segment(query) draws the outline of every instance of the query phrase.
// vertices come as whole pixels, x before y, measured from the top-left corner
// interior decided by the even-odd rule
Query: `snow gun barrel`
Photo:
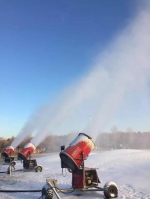
[[[86,159],[89,154],[94,148],[94,144],[91,137],[83,133],[79,133],[79,134],[70,144],[67,148],[60,152],[60,157],[63,163],[69,168],[73,171],[77,171],[79,169],[83,162],[83,159]]]
[[[11,156],[11,155],[14,151],[14,148],[12,146],[8,146],[5,150],[6,151],[2,152],[1,156],[2,154],[2,158],[3,157],[7,158]]]
[[[36,147],[31,143],[27,143],[24,147],[21,152],[18,153],[18,159],[27,160],[31,154],[35,151]]]

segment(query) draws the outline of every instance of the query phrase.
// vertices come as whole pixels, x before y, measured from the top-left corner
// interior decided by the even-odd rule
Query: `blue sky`
[[[53,103],[56,99],[59,93],[67,87],[75,82],[88,71],[97,56],[130,21],[134,18],[139,7],[139,1],[133,0],[111,0],[107,1],[103,0],[50,0],[38,1],[40,0],[24,1],[16,0],[10,1],[0,1],[0,130],[1,136],[8,137],[14,135],[16,136],[30,116],[37,108],[48,102]]]

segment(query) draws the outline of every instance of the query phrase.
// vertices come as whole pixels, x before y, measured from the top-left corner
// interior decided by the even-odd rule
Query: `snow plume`
[[[139,12],[138,16],[134,18],[132,22],[113,40],[104,52],[99,55],[95,65],[91,67],[91,71],[83,77],[76,84],[72,86],[59,97],[60,100],[55,103],[52,108],[47,108],[43,110],[41,109],[38,114],[39,118],[34,117],[30,119],[32,122],[27,123],[21,132],[20,137],[23,141],[25,135],[32,133],[35,128],[35,135],[31,142],[37,147],[51,132],[55,133],[57,128],[68,118],[78,116],[78,112],[87,112],[93,116],[89,124],[84,124],[83,128],[78,129],[90,135],[95,139],[97,134],[102,130],[104,126],[120,106],[123,101],[125,96],[137,92],[139,93],[147,89],[147,86],[150,75],[150,22],[150,5],[147,3],[147,8]],[[73,122],[78,126],[82,122],[78,120]],[[32,128],[28,130],[28,125]],[[71,132],[74,129],[70,129]]]
[[[92,71],[89,76],[82,79],[80,83],[70,89],[68,89],[63,97],[61,97],[61,102],[58,103],[57,110],[55,107],[55,112],[53,112],[53,117],[46,125],[39,129],[36,135],[31,142],[36,146],[51,132],[52,132],[68,117],[73,115],[78,107],[81,107],[81,109],[84,102],[84,101],[94,96],[95,92],[97,92],[97,85],[96,87],[97,81],[94,80],[101,79],[102,81],[101,85],[99,85],[99,90],[101,86],[101,90],[104,86],[106,82],[107,78],[105,71],[104,72],[103,68],[99,74],[96,73],[96,71]],[[94,87],[92,86],[95,85]]]
[[[34,136],[33,143],[38,145],[49,132],[51,130],[53,131],[65,118],[71,116],[79,106],[84,112],[85,107],[92,107],[92,119],[90,123],[87,127],[84,132],[90,134],[95,138],[97,134],[102,130],[103,126],[112,116],[119,107],[123,101],[126,93],[130,94],[135,91],[139,92],[146,88],[150,74],[150,22],[150,8],[148,5],[147,9],[139,13],[137,17],[120,33],[103,53],[99,57],[96,65],[92,69],[90,73],[79,81],[77,85],[73,89],[72,87],[72,91],[67,93],[66,96],[59,106],[58,111],[54,115],[53,119],[43,128],[38,130],[38,136]]]
[[[106,53],[105,57],[97,64],[97,73],[101,67],[105,67],[107,69],[107,73],[109,77],[108,84],[109,86],[105,85],[103,89],[107,89],[107,91],[103,97],[103,102],[97,106],[97,112],[93,117],[91,122],[85,130],[87,133],[94,132],[94,138],[96,138],[96,134],[102,130],[104,124],[111,118],[114,113],[119,107],[123,101],[126,95],[130,95],[134,92],[142,93],[143,91],[147,92],[148,86],[148,82],[150,79],[150,55],[149,57],[150,51],[150,22],[149,24],[150,16],[150,6],[148,6],[146,10],[140,13],[136,19],[119,35]]]
[[[12,145],[14,148],[18,146],[23,140],[32,135],[34,134],[32,133],[36,133],[37,129],[42,126],[44,122],[49,122],[47,121],[50,116],[52,108],[49,104],[47,104],[43,106],[35,111],[35,112],[29,119],[25,124],[23,128],[21,130],[18,135],[14,140],[12,143]]]

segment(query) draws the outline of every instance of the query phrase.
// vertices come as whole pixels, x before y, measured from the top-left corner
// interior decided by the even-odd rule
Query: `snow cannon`
[[[4,159],[5,163],[9,163],[13,161],[15,159],[13,158],[15,157],[11,156],[14,152],[14,147],[10,146],[8,146],[5,150],[5,151],[1,153],[1,156],[5,158]]]
[[[72,190],[70,189],[66,190],[62,190],[56,186],[56,181],[58,180],[52,179],[47,179],[46,182],[47,184],[43,187],[42,192],[42,196],[46,199],[51,199],[53,196],[53,191],[57,197],[57,198],[61,198],[58,195],[58,190],[63,192],[66,193],[70,193],[76,190],[81,192],[82,195],[83,191],[92,191],[90,192],[97,191],[103,191],[104,194],[106,198],[114,198],[118,197],[118,190],[117,185],[113,182],[108,182],[102,187],[99,186],[100,182],[96,168],[86,167],[84,166],[84,162],[87,158],[90,153],[94,148],[94,144],[91,137],[83,133],[79,133],[77,137],[71,142],[69,146],[65,149],[65,145],[61,146],[61,150],[60,154],[62,172],[63,174],[63,168],[68,169],[69,172],[72,173]],[[101,155],[97,153],[98,157]],[[91,198],[94,198],[92,194]]]
[[[4,157],[7,157],[5,158],[12,156],[10,155],[14,152],[14,148],[12,146],[8,146],[5,150],[1,155]]]
[[[71,169],[72,171],[76,171],[80,168],[83,163],[83,159],[86,159],[91,151],[94,149],[94,144],[91,137],[83,133],[79,133],[79,134],[70,144],[67,148],[60,152],[60,156],[62,163],[62,164],[66,165],[66,167]]]
[[[27,160],[35,150],[37,148],[31,143],[27,143],[24,147],[21,152],[18,153],[18,159],[25,160]]]
[[[35,151],[36,147],[30,142],[26,144],[22,150],[22,151],[18,153],[18,159],[24,160],[23,161],[23,167],[25,170],[30,169],[35,169],[36,172],[40,172],[42,171],[42,167],[41,166],[37,166],[37,162],[36,159],[31,159],[31,154]]]

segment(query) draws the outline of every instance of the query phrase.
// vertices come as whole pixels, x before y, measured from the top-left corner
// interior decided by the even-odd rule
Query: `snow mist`
[[[61,126],[66,119],[66,118],[77,117],[82,111],[92,115],[92,117],[82,128],[78,129],[92,136],[91,137],[95,139],[97,135],[103,128],[103,127],[113,115],[120,106],[123,101],[126,94],[129,95],[134,92],[141,92],[146,91],[149,78],[150,78],[150,22],[150,6],[148,3],[146,8],[139,12],[137,16],[133,20],[125,29],[121,31],[104,51],[98,57],[95,65],[91,67],[91,70],[74,85],[65,91],[62,96],[59,97],[60,101],[59,100],[50,108],[42,109],[38,112],[39,118],[37,119],[34,115],[22,130],[19,135],[14,141],[13,146],[16,145],[34,130],[35,135],[31,142],[37,147],[51,132],[55,133],[55,130]],[[80,122],[78,117],[78,121],[74,121],[77,127]],[[73,130],[70,126],[70,131]]]
[[[106,123],[112,116],[114,113],[124,101],[125,97],[131,95],[135,92],[141,95],[141,100],[144,92],[146,96],[148,92],[148,83],[150,79],[150,55],[149,57],[150,49],[150,22],[149,24],[150,16],[150,3],[147,8],[143,11],[139,13],[137,17],[132,22],[113,42],[105,54],[100,60],[97,65],[97,73],[100,73],[101,67],[105,68],[105,72],[107,73],[108,80],[103,89],[107,90],[103,96],[103,99],[101,103],[97,104],[97,111],[94,115],[90,124],[86,127],[85,131],[89,133],[93,132],[94,139]],[[99,99],[102,92],[97,91],[99,92]]]

